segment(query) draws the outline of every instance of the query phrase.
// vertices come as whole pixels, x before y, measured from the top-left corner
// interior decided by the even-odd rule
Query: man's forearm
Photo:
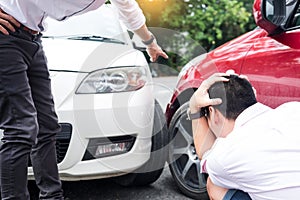
[[[133,31],[144,41],[149,41],[147,40],[151,39],[152,34],[151,33],[148,29],[146,25],[144,24],[143,26],[136,30]]]
[[[198,157],[200,158],[198,159],[202,159],[204,153],[211,148],[214,143],[216,139],[215,135],[212,133],[208,126],[207,119],[206,117],[201,117],[203,118],[197,119],[192,121],[192,127],[193,133],[194,143]]]
[[[228,81],[228,79],[224,77],[227,74],[223,73],[216,73],[212,75],[208,78],[209,79],[204,80],[199,87],[195,92],[191,98],[189,102],[190,113],[194,113],[199,112],[201,109],[207,107],[220,104],[223,102],[220,98],[210,99],[208,92],[208,89],[215,83],[221,81]],[[203,154],[209,149],[211,148],[214,143],[216,139],[215,135],[211,130],[208,125],[208,122],[206,117],[200,117],[202,118],[193,120],[192,125],[194,141],[197,153],[200,159],[202,159]]]

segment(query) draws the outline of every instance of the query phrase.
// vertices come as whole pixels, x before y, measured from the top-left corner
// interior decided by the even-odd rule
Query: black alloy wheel
[[[188,107],[188,102],[184,104],[177,110],[172,119],[169,128],[170,139],[169,158],[169,167],[176,184],[183,194],[194,199],[208,200],[209,198],[207,193],[206,186],[207,175],[200,173],[200,161],[197,156],[192,135],[192,125],[191,121],[187,120],[187,116],[186,112]]]

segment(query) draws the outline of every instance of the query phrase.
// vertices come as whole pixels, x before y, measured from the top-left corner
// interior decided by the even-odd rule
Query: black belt
[[[31,29],[27,27],[22,24],[21,24],[19,28],[31,34],[31,35],[35,35],[39,34],[39,31],[36,31]]]

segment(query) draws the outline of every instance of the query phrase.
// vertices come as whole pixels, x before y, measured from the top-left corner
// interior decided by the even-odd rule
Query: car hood
[[[51,82],[53,94],[56,103],[56,107],[60,118],[61,111],[67,110],[66,106],[72,105],[72,99],[75,92],[78,87],[87,74],[96,70],[115,67],[126,66],[146,66],[148,65],[143,53],[135,49],[131,46],[122,44],[102,42],[61,39],[43,38],[43,47],[47,58],[50,71]]]
[[[137,63],[134,63],[135,59],[128,59],[128,55],[125,62],[121,62],[122,58],[124,59],[124,55],[137,53],[136,52],[131,45],[107,42],[80,40],[75,40],[56,38],[43,38],[43,46],[48,62],[48,66],[50,70],[61,71],[68,71],[89,72],[94,71],[98,69],[112,67],[117,65],[122,66],[126,63],[126,65],[134,65]]]

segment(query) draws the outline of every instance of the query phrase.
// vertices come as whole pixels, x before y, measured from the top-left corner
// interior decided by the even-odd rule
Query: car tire
[[[200,161],[198,158],[194,145],[192,134],[192,125],[191,121],[187,120],[187,109],[189,105],[189,101],[180,107],[175,113],[171,120],[169,128],[170,141],[169,148],[169,155],[168,160],[171,173],[176,184],[182,193],[189,197],[195,199],[208,200],[209,198],[207,193],[206,186],[207,174],[200,174]]]
[[[154,124],[153,127],[152,136],[151,141],[152,139],[151,153],[150,158],[143,166],[131,173],[126,175],[115,178],[115,181],[119,184],[123,186],[142,186],[151,184],[159,178],[162,173],[167,160],[168,153],[168,149],[166,146],[168,142],[168,133],[166,121],[164,113],[159,103],[155,100]]]

